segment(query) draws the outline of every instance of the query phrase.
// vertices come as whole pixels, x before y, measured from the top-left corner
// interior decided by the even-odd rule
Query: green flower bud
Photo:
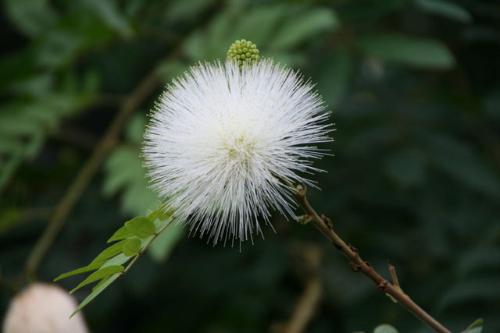
[[[260,58],[259,51],[257,47],[253,42],[245,40],[244,38],[240,40],[236,40],[230,47],[227,53],[227,59],[235,62],[241,67],[246,64],[251,64],[257,62]]]

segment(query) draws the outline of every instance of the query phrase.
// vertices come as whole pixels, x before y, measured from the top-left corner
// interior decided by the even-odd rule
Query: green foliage
[[[108,196],[120,194],[122,210],[127,214],[134,215],[140,215],[158,205],[158,199],[156,195],[149,187],[145,171],[140,158],[140,146],[144,130],[145,122],[143,116],[135,116],[129,124],[127,131],[127,142],[115,149],[108,159],[105,166],[107,176],[104,183],[104,193]],[[168,231],[161,234],[158,238],[149,248],[149,252],[156,261],[162,261],[166,259],[184,234],[184,228],[179,224],[175,224],[170,227]],[[147,221],[143,223],[144,218],[135,218],[128,222],[113,235],[109,241],[114,241],[126,238],[133,228],[150,228],[142,231],[151,233],[154,229]]]
[[[140,143],[144,129],[144,117],[138,116],[131,121],[127,131],[127,142],[115,148],[113,152],[106,161],[105,168],[107,175],[105,179],[103,190],[106,195],[111,196],[121,193],[122,208],[125,213],[132,215],[137,215],[142,214],[158,203],[158,199],[155,193],[149,189],[142,162],[140,159]]]
[[[446,69],[453,67],[454,63],[454,58],[445,46],[439,42],[434,40],[412,37],[399,34],[376,34],[363,37],[358,42],[358,46],[365,52],[370,55],[385,61],[400,63],[417,67],[429,68]]]
[[[111,154],[106,163],[106,171],[109,175],[106,179],[104,185],[104,193],[107,195],[113,195],[117,193],[122,193],[122,205],[123,209],[126,213],[131,214],[142,212],[149,208],[158,201],[157,197],[148,187],[147,181],[142,163],[139,157],[140,151],[134,147],[124,146],[120,146]]]
[[[465,143],[455,141],[451,139],[439,137],[431,138],[433,141],[431,155],[432,161],[443,171],[454,177],[473,189],[483,192],[488,195],[500,198],[500,179],[494,170],[482,161],[477,151]]]
[[[309,8],[302,6],[278,4],[268,6],[240,7],[236,5],[230,6],[210,23],[208,28],[198,31],[189,38],[185,45],[185,53],[194,61],[219,58],[224,59],[224,53],[234,40],[242,38],[250,40],[256,44],[262,53],[269,57],[291,64],[295,63],[300,60],[299,56],[290,51],[303,44],[310,42],[313,37],[318,37],[327,32],[335,31],[340,25],[335,12],[330,9],[314,8]]]
[[[398,333],[398,330],[396,329],[392,326],[388,324],[382,324],[378,326],[373,330],[373,333]],[[364,333],[362,332],[353,332],[356,333]]]
[[[5,6],[8,17],[20,32],[34,40],[29,46],[5,57],[0,60],[0,93],[9,97],[0,114],[0,191],[11,178],[19,166],[26,160],[31,160],[37,156],[48,136],[56,131],[61,121],[88,107],[93,100],[97,88],[96,73],[88,68],[83,75],[75,73],[78,57],[87,50],[100,46],[115,35],[129,36],[130,32],[125,18],[118,10],[114,1],[92,1],[88,0],[69,3],[56,10],[50,1],[14,0],[5,0]]]
[[[109,286],[120,276],[127,271],[158,236],[165,232],[166,228],[173,224],[171,214],[165,211],[162,206],[145,216],[140,216],[128,221],[112,235],[108,242],[113,244],[104,250],[89,264],[58,276],[53,281],[57,281],[85,273],[92,272],[70,292],[73,293],[90,284],[97,283],[92,289],[91,293],[80,303],[75,313],[81,310],[93,300]]]
[[[332,110],[336,108],[342,101],[343,97],[349,88],[352,78],[353,62],[350,53],[344,49],[339,49],[329,58],[327,62],[322,65],[322,71],[319,80],[319,85],[325,89],[321,92],[323,96]]]
[[[465,23],[471,22],[471,17],[467,10],[460,6],[450,1],[442,0],[416,0],[415,2],[417,6],[424,10],[434,14],[441,15],[445,17]]]
[[[325,8],[326,9],[317,9],[309,10],[299,17],[285,21],[283,26],[278,30],[276,36],[274,36],[270,44],[270,48],[273,50],[284,50],[296,47],[308,40],[310,37],[326,31],[335,31],[340,25],[339,20],[334,12]]]
[[[11,20],[15,23],[18,30],[30,36],[36,36],[40,34],[45,30],[54,25],[56,20],[56,14],[45,0],[40,1],[20,0],[6,0],[5,3],[6,10]]]
[[[61,85],[57,86],[52,82],[56,79],[49,75],[40,75],[21,80],[13,87],[18,98],[10,103],[3,105],[0,115],[0,162],[0,191],[4,187],[18,166],[26,159],[33,159],[42,148],[49,134],[54,133],[62,119],[74,114],[90,104],[93,98],[93,92],[95,88],[94,80],[89,76],[82,86],[76,85],[76,78],[70,74]]]
[[[475,321],[464,331],[461,333],[480,333],[482,332],[484,323],[482,319],[478,319]]]
[[[126,17],[122,14],[118,8],[117,1],[113,0],[102,1],[98,0],[87,0],[82,4],[86,7],[106,24],[109,28],[117,33],[121,36],[127,38],[132,37],[132,29]]]
[[[380,325],[374,329],[373,333],[398,333],[398,331],[392,326],[387,324],[384,324]]]

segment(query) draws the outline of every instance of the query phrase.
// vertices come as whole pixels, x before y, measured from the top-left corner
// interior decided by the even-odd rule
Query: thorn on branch
[[[386,289],[389,283],[387,282],[389,281],[383,280],[376,286],[381,290],[384,291],[386,291]]]
[[[333,224],[331,219],[324,214],[323,215],[322,213],[321,218],[328,227],[332,230],[333,230]]]
[[[396,269],[392,264],[388,264],[388,270],[390,274],[391,278],[391,282],[394,287],[400,291],[402,291],[402,289],[400,285]]]
[[[357,272],[359,271],[360,267],[359,265],[353,262],[350,262],[349,264],[352,270],[352,271]]]
[[[307,225],[310,221],[311,223],[312,217],[310,215],[306,214],[304,215],[298,216],[297,221],[298,223],[302,225]]]

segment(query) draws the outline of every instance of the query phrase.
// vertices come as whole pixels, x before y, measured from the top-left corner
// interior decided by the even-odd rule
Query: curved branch
[[[312,319],[319,305],[321,298],[323,289],[319,272],[319,268],[322,255],[320,249],[314,246],[304,246],[301,250],[307,265],[306,269],[310,271],[307,278],[303,292],[295,305],[293,312],[285,326],[284,332],[289,333],[300,333],[305,332],[308,325]]]
[[[399,303],[418,318],[432,328],[435,332],[442,333],[451,333],[451,331],[444,326],[430,315],[411,299],[400,287],[395,274],[395,269],[391,269],[391,274],[394,280],[392,284],[379,274],[369,263],[362,259],[356,248],[348,244],[337,234],[328,218],[320,216],[308,201],[305,187],[299,185],[296,188],[296,198],[305,211],[309,218],[311,223],[327,238],[328,238],[337,249],[344,253],[349,260],[352,267],[355,271],[359,271],[371,279],[379,289]]]
[[[25,274],[28,278],[32,278],[45,255],[49,249],[68,216],[91,180],[94,176],[108,153],[116,144],[119,135],[129,117],[151,93],[161,83],[154,70],[140,83],[131,95],[127,98],[110,126],[93,151],[90,157],[82,167],[77,175],[56,207],[50,219],[46,228],[34,246],[28,259],[25,268]]]

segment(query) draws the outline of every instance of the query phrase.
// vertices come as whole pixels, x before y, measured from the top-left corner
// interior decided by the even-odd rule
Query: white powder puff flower
[[[255,233],[262,233],[259,218],[268,223],[271,211],[276,210],[293,218],[293,195],[290,183],[311,183],[302,176],[317,170],[312,165],[312,159],[320,158],[326,153],[315,145],[329,141],[328,134],[332,128],[326,122],[328,116],[321,99],[314,91],[312,84],[304,81],[298,73],[267,60],[240,67],[235,62],[219,63],[206,63],[195,66],[169,86],[157,104],[145,134],[144,158],[153,187],[192,229],[201,235],[208,234],[214,241],[231,239],[248,240]]]
[[[11,303],[5,317],[2,332],[9,333],[88,333],[81,313],[77,313],[71,319],[70,316],[75,310],[77,306],[75,300],[65,291],[57,286],[40,283],[34,283],[15,297]]]

